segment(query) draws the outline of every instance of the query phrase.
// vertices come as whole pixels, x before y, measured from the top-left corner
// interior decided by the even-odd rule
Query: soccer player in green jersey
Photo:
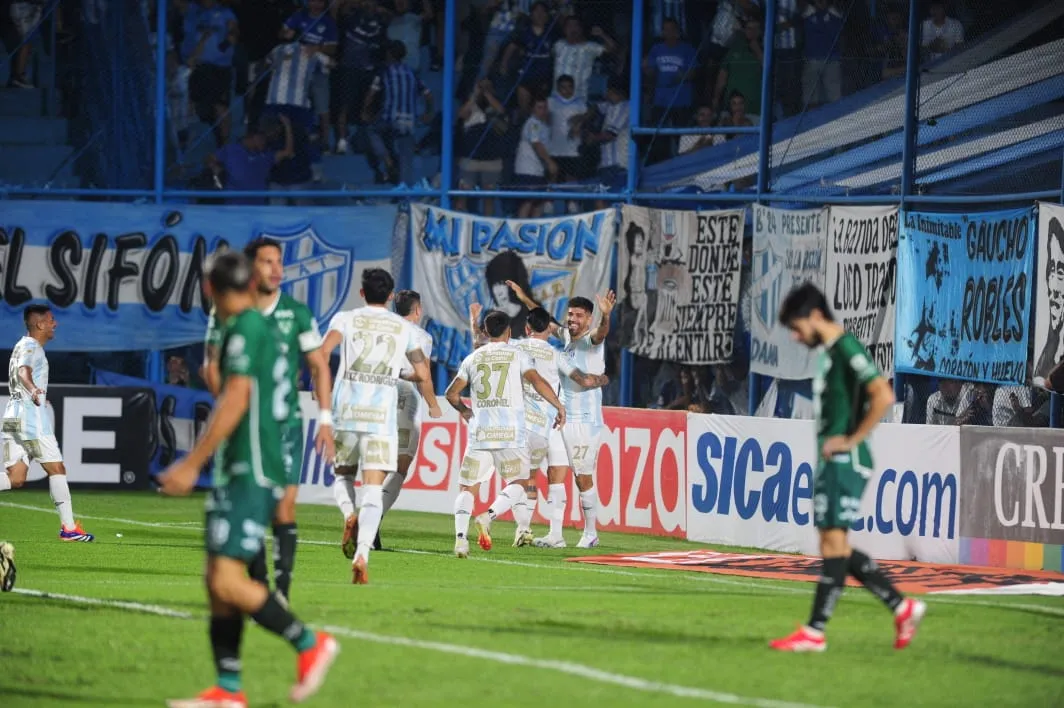
[[[299,703],[318,691],[340,647],[330,634],[313,632],[290,613],[280,596],[271,594],[266,586],[248,577],[247,566],[262,550],[266,528],[287,482],[283,460],[282,427],[289,417],[287,362],[271,325],[254,306],[253,275],[249,261],[239,252],[226,252],[211,259],[206,269],[204,290],[214,301],[220,328],[220,393],[205,431],[189,453],[166,470],[158,479],[163,493],[186,496],[194,487],[203,466],[215,452],[214,486],[208,495],[206,507],[207,584],[210,604],[210,637],[217,674],[217,684],[193,699],[169,701],[170,708],[201,708],[248,705],[241,684],[240,648],[245,616],[251,616],[259,625],[289,641],[298,652],[297,680],[288,697]]]
[[[847,531],[860,516],[861,497],[874,469],[867,438],[894,402],[892,389],[860,342],[835,321],[826,298],[817,287],[807,282],[791,291],[781,305],[779,319],[800,343],[819,350],[819,359],[813,385],[816,413],[818,462],[813,485],[814,524],[818,530],[823,563],[810,621],[791,635],[771,642],[770,647],[784,652],[824,651],[827,646],[823,631],[850,574],[893,610],[896,630],[895,649],[905,648],[912,640],[927,608],[923,602],[903,598],[872,558],[848,545]]]
[[[304,449],[303,422],[299,401],[300,370],[304,360],[311,371],[319,412],[315,444],[318,451],[328,463],[332,463],[334,452],[333,427],[331,411],[331,374],[328,360],[321,348],[322,340],[317,323],[308,307],[279,290],[283,279],[282,248],[279,242],[266,238],[258,238],[244,247],[244,254],[251,264],[255,277],[255,307],[265,315],[275,330],[288,365],[288,401],[289,417],[282,429],[283,459],[286,471],[285,496],[278,505],[273,523],[275,587],[287,601],[289,596],[297,542],[297,531],[295,511]],[[218,377],[218,329],[213,318],[208,326],[205,371],[209,388],[217,395]],[[252,578],[269,585],[265,550],[250,566]]]

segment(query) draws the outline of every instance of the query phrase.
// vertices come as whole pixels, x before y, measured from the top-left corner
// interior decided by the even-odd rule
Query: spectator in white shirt
[[[586,171],[580,163],[581,126],[588,109],[585,99],[575,95],[574,77],[563,75],[556,80],[555,92],[548,98],[548,109],[550,116],[551,138],[549,146],[549,154],[558,165],[560,176],[563,181],[575,181],[584,177]]]
[[[993,425],[997,427],[1045,427],[1048,423],[1050,398],[1046,392],[1026,386],[1000,386],[995,393],[993,401]]]
[[[939,391],[928,397],[926,409],[926,425],[959,425],[967,412],[970,408],[973,400],[973,388],[971,384],[956,379],[943,379],[939,380]]]
[[[631,142],[630,127],[630,106],[627,83],[619,79],[610,80],[606,95],[606,101],[598,104],[597,109],[603,116],[601,132],[588,132],[584,138],[587,143],[600,145],[600,156],[598,170],[598,181],[611,191],[618,191],[626,187],[628,159]],[[599,201],[595,208],[602,209],[606,208],[605,201]]]
[[[532,105],[532,114],[522,127],[520,140],[516,151],[514,185],[531,190],[544,189],[547,182],[556,179],[559,173],[558,165],[551,157],[547,146],[550,144],[551,134],[549,123],[550,117],[546,98],[537,98]],[[543,212],[543,202],[539,200],[527,200],[522,202],[518,210],[518,218],[539,218]]]
[[[725,136],[721,134],[693,134],[680,136],[679,153],[684,154],[719,144],[725,141]],[[714,113],[712,107],[704,105],[697,109],[694,126],[701,128],[709,128],[714,126]]]
[[[928,61],[934,61],[964,43],[964,29],[959,21],[946,15],[945,6],[943,0],[936,0],[930,4],[930,18],[924,21],[921,28],[921,44]]]
[[[595,61],[604,54],[615,51],[618,45],[598,26],[592,27],[591,36],[601,40],[602,44],[585,40],[581,20],[575,16],[566,18],[564,38],[556,42],[553,47],[555,84],[563,74],[573,77],[576,96],[586,100],[588,93],[589,81],[593,72]]]

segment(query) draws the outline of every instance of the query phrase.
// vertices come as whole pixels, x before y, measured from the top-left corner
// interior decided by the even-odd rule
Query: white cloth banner
[[[693,365],[715,364],[731,361],[739,300],[744,210],[701,212],[661,210],[624,205],[620,231],[617,276],[622,345],[639,356]]]
[[[817,459],[815,422],[805,421],[707,415],[688,415],[688,540],[818,555],[818,536],[813,524],[813,488]],[[876,559],[958,563],[961,509],[960,428],[955,426],[923,426],[884,424],[877,427],[870,440],[875,471],[862,496],[861,517],[849,534],[853,545]]]
[[[546,219],[494,219],[417,204],[411,206],[411,226],[413,261],[413,288],[422,294],[426,329],[434,338],[433,358],[455,369],[471,350],[471,334],[467,328],[469,304],[504,310],[513,318],[513,329],[523,337],[527,312],[505,283],[508,279],[514,281],[559,321],[564,321],[570,297],[583,296],[592,300],[609,286],[617,212],[613,209]]]
[[[1034,302],[1034,357],[1033,378],[1036,385],[1044,386],[1051,370],[1064,359],[1064,207],[1054,204],[1038,202],[1037,289]]]
[[[789,331],[778,323],[778,311],[783,299],[793,287],[808,281],[824,289],[826,279],[826,259],[828,228],[828,209],[786,210],[753,205],[754,216],[751,299],[751,371],[775,378],[798,380],[812,378],[815,369],[816,351],[794,342]]]
[[[863,207],[831,207],[828,249],[827,284],[826,294],[836,319],[868,349],[881,372],[888,379],[893,377],[898,228],[899,210],[893,206],[867,206]]]

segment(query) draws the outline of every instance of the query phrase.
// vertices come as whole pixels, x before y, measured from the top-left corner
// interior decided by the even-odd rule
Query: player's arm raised
[[[565,424],[565,410],[556,393],[550,386],[550,384],[534,369],[530,369],[522,373],[523,378],[531,384],[538,394],[542,397],[556,409],[557,413],[555,423],[555,427],[560,428]]]
[[[610,330],[610,317],[616,302],[616,298],[615,294],[612,290],[608,290],[605,294],[597,297],[600,314],[600,321],[598,325],[591,333],[591,340],[594,345],[598,345],[604,342]]]
[[[523,305],[530,311],[543,308],[540,304],[534,301],[518,284],[513,281],[507,280],[506,284]],[[550,335],[557,335],[561,329],[561,325],[551,317]]]
[[[420,392],[427,405],[430,418],[440,418],[442,414],[432,383],[431,370],[424,352],[415,344],[413,349],[409,350],[406,355],[414,370],[415,381]]]

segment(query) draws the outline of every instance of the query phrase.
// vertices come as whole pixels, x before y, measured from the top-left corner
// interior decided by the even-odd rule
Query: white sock
[[[383,513],[386,514],[392,507],[395,503],[405,480],[405,477],[397,472],[392,472],[387,475],[382,487],[383,493]]]
[[[354,486],[354,480],[352,476],[343,475],[335,477],[333,488],[334,497],[343,515],[345,520],[356,512],[356,492]]]
[[[519,484],[509,484],[503,489],[492,503],[488,511],[489,518],[493,521],[500,516],[503,515],[519,502],[527,498],[525,491]]]
[[[369,553],[378,530],[383,512],[382,485],[364,485],[361,505],[359,512],[359,529],[358,533],[356,557],[360,556],[368,561]]]
[[[567,499],[567,492],[565,483],[549,484],[549,500],[548,504],[550,508],[551,514],[549,518],[550,525],[549,536],[554,539],[561,538]]]
[[[583,535],[591,537],[597,537],[597,532],[596,523],[598,503],[597,491],[593,488],[587,491],[579,492],[580,503],[584,518],[584,524]]]
[[[7,491],[12,488],[9,475],[5,473],[0,473],[0,492]]]
[[[513,505],[513,514],[519,530],[529,530],[531,525],[535,500],[532,500],[527,497],[527,491],[525,491],[525,497]]]
[[[472,493],[468,491],[461,491],[456,498],[454,505],[455,532],[456,538],[466,538],[468,534],[469,521],[474,507],[474,498]]]
[[[63,526],[69,528],[74,528],[75,524],[72,508],[71,497],[66,475],[51,475],[48,477],[50,494]]]

